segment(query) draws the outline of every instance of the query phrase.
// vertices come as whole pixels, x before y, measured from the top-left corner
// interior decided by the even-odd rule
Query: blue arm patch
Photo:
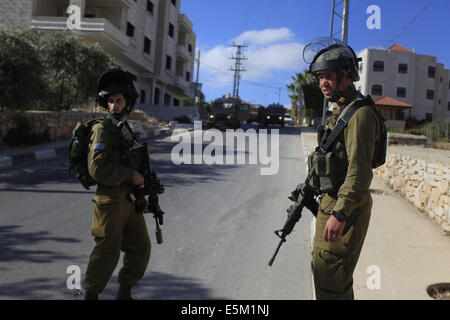
[[[97,143],[96,145],[95,143],[94,150],[94,151],[97,150],[104,150],[105,146],[105,144],[101,143]]]

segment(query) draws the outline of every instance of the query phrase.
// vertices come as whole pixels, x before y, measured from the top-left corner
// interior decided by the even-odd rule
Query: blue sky
[[[248,60],[242,62],[248,71],[243,73],[240,88],[241,98],[252,103],[265,105],[280,101],[284,105],[290,105],[286,85],[295,73],[303,70],[307,67],[302,58],[302,51],[305,44],[318,37],[329,36],[332,0],[181,0],[181,12],[186,14],[194,25],[194,31],[197,35],[197,50],[201,51],[199,82],[203,83],[203,91],[208,102],[233,91],[233,72],[229,71],[234,61],[228,58],[237,50],[229,46],[234,42],[247,44],[244,53]],[[395,42],[418,53],[437,57],[437,61],[450,68],[450,0],[415,0],[350,0],[350,9],[348,43],[357,52],[369,47],[387,48]],[[369,5],[378,5],[381,11],[381,29],[367,29],[366,21],[372,15],[366,12]],[[341,19],[335,16],[334,25],[335,38],[341,38]],[[341,15],[343,8],[340,0],[336,0],[336,11]],[[394,42],[385,41],[396,38]],[[422,13],[411,23],[420,12]]]

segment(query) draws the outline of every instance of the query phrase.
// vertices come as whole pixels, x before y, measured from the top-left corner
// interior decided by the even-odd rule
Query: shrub
[[[47,127],[45,131],[41,134],[32,133],[30,125],[27,119],[20,115],[16,115],[13,120],[16,123],[16,127],[9,129],[5,136],[4,136],[3,140],[7,145],[12,146],[32,145],[50,140],[49,135],[49,128]]]

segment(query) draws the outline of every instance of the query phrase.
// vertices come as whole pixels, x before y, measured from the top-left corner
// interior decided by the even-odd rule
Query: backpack
[[[93,119],[83,122],[78,122],[74,129],[72,133],[72,138],[70,139],[68,151],[68,157],[70,166],[69,168],[69,172],[73,172],[80,182],[85,189],[89,190],[89,187],[96,185],[97,183],[89,174],[87,157],[89,152],[88,148],[89,140],[91,133],[92,126],[98,123],[101,123],[105,120],[97,118],[98,119]]]

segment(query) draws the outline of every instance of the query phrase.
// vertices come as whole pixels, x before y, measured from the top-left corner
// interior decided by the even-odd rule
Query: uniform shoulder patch
[[[96,143],[94,146],[94,150],[100,150],[100,151],[104,150],[105,146],[105,144],[103,143]]]

